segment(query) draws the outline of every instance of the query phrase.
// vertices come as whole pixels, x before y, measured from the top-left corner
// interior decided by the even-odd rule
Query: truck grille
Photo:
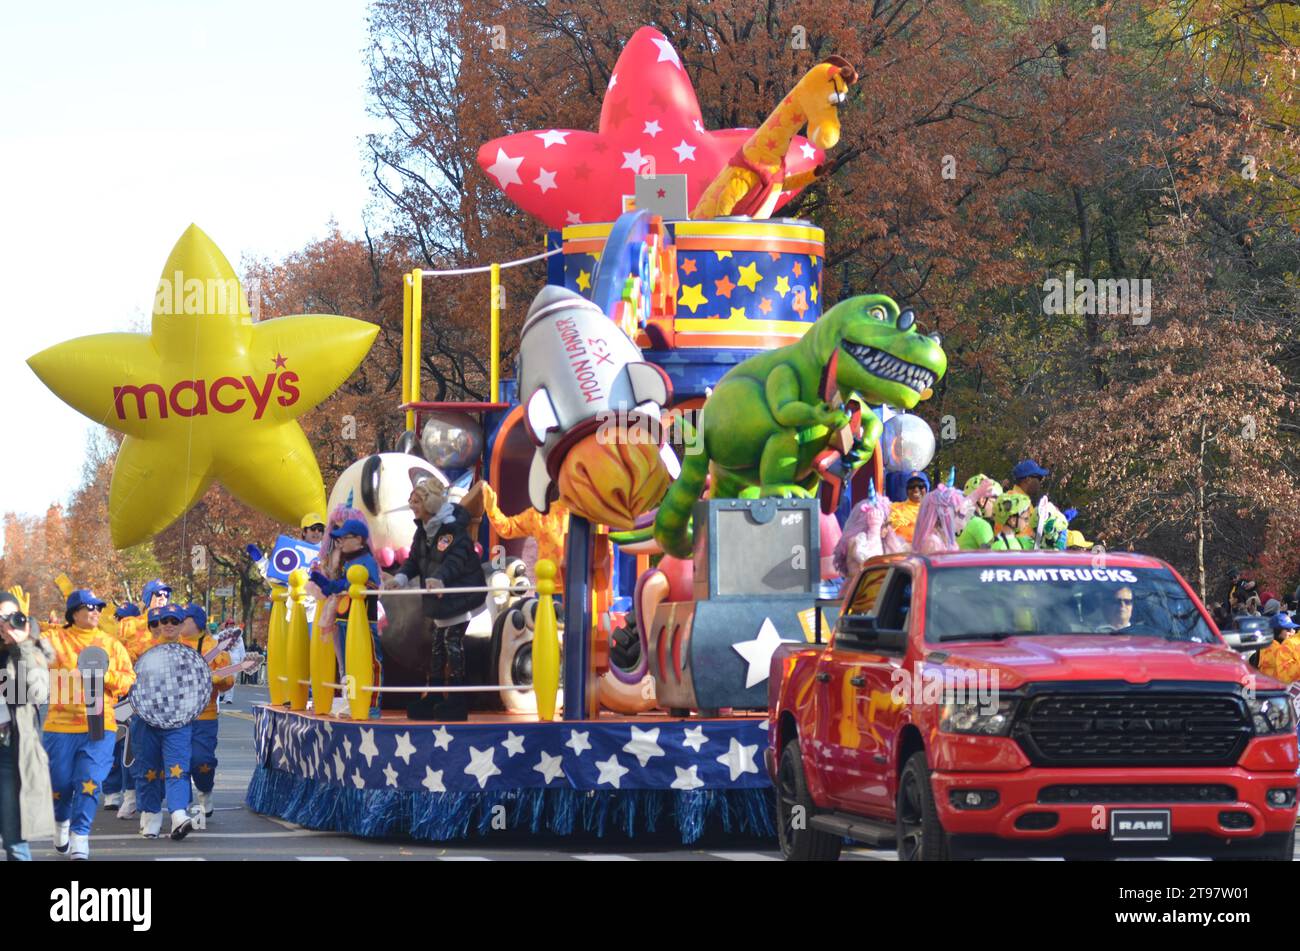
[[[1227,766],[1235,763],[1254,732],[1243,703],[1237,695],[1225,693],[1126,692],[1122,693],[1052,693],[1030,699],[1013,733],[1033,763],[1042,766]]]
[[[1037,797],[1039,803],[1052,804],[1083,803],[1087,804],[1112,803],[1166,803],[1233,802],[1237,800],[1236,790],[1232,786],[1219,784],[1062,784],[1043,787]]]

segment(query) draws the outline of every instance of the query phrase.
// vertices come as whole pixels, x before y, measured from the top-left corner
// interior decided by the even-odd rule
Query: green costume
[[[975,514],[970,518],[962,532],[957,537],[958,547],[962,550],[974,550],[988,547],[994,538],[994,528],[987,520]]]
[[[917,333],[912,311],[900,311],[895,301],[885,295],[865,295],[844,300],[824,314],[797,343],[753,356],[729,371],[714,389],[701,412],[699,438],[687,433],[697,451],[686,454],[681,475],[669,488],[655,519],[654,535],[665,552],[683,558],[692,555],[690,515],[709,476],[711,498],[813,497],[821,479],[813,462],[850,418],[839,403],[856,393],[865,402],[911,409],[946,370],[946,357],[937,338]],[[846,476],[871,456],[883,427],[877,415],[863,414],[863,434],[844,461]],[[823,399],[824,376],[832,358],[836,357],[833,404]]]

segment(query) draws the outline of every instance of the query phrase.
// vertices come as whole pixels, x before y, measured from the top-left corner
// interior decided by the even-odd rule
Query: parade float
[[[126,376],[108,403],[146,408],[150,396],[179,433],[205,403],[258,435],[259,454],[234,458],[214,439],[181,485],[166,482],[164,510],[114,518],[114,539],[125,545],[167,525],[214,480],[291,525],[309,510],[367,521],[380,567],[391,571],[409,548],[414,526],[403,496],[423,479],[438,478],[470,509],[492,577],[467,637],[470,684],[455,688],[475,697],[468,721],[426,722],[408,719],[401,706],[426,683],[429,642],[419,612],[420,599],[456,592],[382,592],[383,688],[374,683],[365,570],[350,568],[343,677],[336,675],[334,646],[307,623],[305,571],[281,574],[267,647],[271,702],[255,714],[257,765],[246,799],[252,809],[312,828],[434,841],[501,831],[638,836],[661,831],[691,843],[711,828],[733,834],[774,836],[770,784],[762,768],[770,658],[780,642],[813,640],[821,585],[838,574],[832,560],[849,499],[883,487],[886,454],[878,446],[892,413],[914,408],[947,367],[938,339],[920,334],[914,315],[881,294],[853,297],[827,308],[822,289],[824,232],[810,222],[770,216],[826,170],[825,152],[839,141],[838,113],[857,74],[838,56],[811,66],[758,129],[707,130],[685,69],[663,34],[644,27],[629,40],[609,81],[597,132],[549,129],[518,132],[482,145],[478,163],[509,198],[548,227],[544,253],[451,275],[418,269],[403,277],[402,445],[356,463],[325,500],[314,458],[294,441],[294,412],[323,398],[311,382],[281,371],[311,333],[288,339],[268,328],[297,317],[255,324],[241,352],[269,374],[264,391],[253,371],[155,384]],[[440,280],[477,280],[488,276],[489,401],[441,404],[422,400],[420,354],[426,284]],[[499,358],[499,270],[541,258],[548,272],[521,327],[518,372],[504,379]],[[153,484],[129,433],[113,488]],[[357,342],[332,367],[346,376],[372,339],[324,322],[322,330]],[[893,468],[923,466],[901,435]],[[68,402],[98,419],[104,415],[64,383]],[[345,695],[352,717],[329,716],[336,693]],[[366,718],[374,691],[384,695],[385,716]],[[42,354],[32,366],[57,390]]]

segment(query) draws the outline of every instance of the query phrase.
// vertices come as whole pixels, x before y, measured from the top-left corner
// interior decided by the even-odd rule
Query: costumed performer
[[[158,627],[157,622],[150,624],[148,617],[149,611],[169,604],[172,593],[172,588],[161,579],[153,579],[144,585],[141,598],[143,613],[133,617],[128,617],[119,624],[118,639],[126,649],[133,665],[144,652],[155,643]],[[117,818],[125,820],[135,818],[138,814],[138,795],[144,781],[138,758],[134,757],[131,765],[123,765],[123,787],[120,805],[117,809]],[[134,750],[138,748],[139,717],[132,717],[126,724],[127,735],[125,745]],[[121,758],[124,748],[124,742],[120,739],[116,745],[115,756]]]
[[[228,667],[233,663],[230,653],[222,649],[207,665],[214,671],[212,692],[206,707],[191,724],[191,744],[190,777],[197,792],[197,804],[206,817],[214,815],[211,800],[218,762],[216,752],[218,741],[218,697],[234,686],[234,674],[216,676],[215,671]],[[193,648],[201,655],[212,648],[212,636],[208,633],[206,612],[201,605],[191,604],[185,608],[185,616],[180,629],[182,642]]]
[[[116,811],[123,802],[123,789],[132,785],[128,770],[123,763],[123,757],[125,742],[125,730],[117,736],[114,750],[113,765],[103,785],[103,805],[106,811]],[[114,614],[117,625],[116,637],[126,647],[126,620],[141,617],[140,607],[130,602],[116,607]]]
[[[337,542],[337,547],[331,553],[331,578],[319,570],[312,571],[311,580],[326,597],[338,597],[335,615],[335,641],[341,676],[346,674],[346,651],[347,621],[351,606],[347,570],[355,564],[364,567],[367,573],[366,590],[379,590],[382,580],[378,563],[370,547],[370,535],[368,525],[362,519],[349,519],[330,531],[330,537]],[[379,633],[379,597],[365,597],[366,614],[372,640],[372,659],[373,686],[382,687],[383,656]],[[371,691],[368,715],[370,719],[379,719],[381,715],[382,695],[377,691]]]
[[[1013,485],[1007,494],[1020,494],[1028,498],[1032,505],[1037,505],[1043,493],[1042,481],[1049,476],[1050,472],[1031,459],[1021,460],[1013,469],[1011,479]],[[1022,536],[1030,536],[1034,529],[1026,518],[1018,534]]]
[[[1279,614],[1270,621],[1274,640],[1259,652],[1257,665],[1260,672],[1280,682],[1288,684],[1300,679],[1300,637],[1296,633],[1300,628],[1291,618],[1284,614]]]
[[[530,506],[514,516],[507,516],[499,510],[497,495],[488,482],[481,481],[485,515],[497,535],[506,539],[533,538],[537,543],[537,560],[550,559],[557,567],[556,579],[557,591],[562,588],[564,555],[569,509],[560,499],[552,502],[547,512],[543,514]]]
[[[300,520],[300,539],[320,549],[326,535],[325,519],[317,512],[309,512]],[[245,547],[245,551],[253,562],[262,578],[273,586],[281,583],[268,578],[269,558],[258,546],[251,544]],[[316,607],[315,597],[306,594],[303,599],[303,603],[309,627],[313,624]],[[286,621],[288,611],[291,606],[286,599]]]
[[[120,642],[97,628],[100,612],[106,603],[87,589],[77,589],[66,599],[64,627],[51,631],[48,638],[55,657],[50,666],[52,683],[59,686],[52,692],[44,727],[44,744],[49,760],[55,823],[55,850],[74,859],[89,859],[89,837],[103,782],[111,768],[116,728],[114,705],[127,694],[136,679],[129,655]],[[109,658],[102,685],[104,736],[92,740],[78,663],[83,651],[93,647],[103,650]]]
[[[993,550],[1006,551],[1028,550],[1033,548],[1032,538],[1021,535],[1021,529],[1028,524],[1031,505],[1028,496],[1022,493],[1007,492],[998,498],[994,506],[995,536],[989,547]]]
[[[964,529],[973,507],[963,493],[952,486],[941,484],[925,495],[919,507],[913,534],[912,550],[921,554],[936,554],[960,550],[956,538]]]
[[[910,546],[912,542],[915,525],[921,502],[930,489],[930,479],[923,471],[913,471],[909,476],[906,483],[906,500],[893,504],[890,514],[890,525]]]
[[[135,761],[143,777],[138,792],[140,815],[140,833],[144,838],[155,839],[161,834],[164,797],[170,818],[170,837],[175,840],[183,839],[193,827],[189,812],[191,797],[189,773],[192,753],[192,723],[173,728],[159,728],[145,722],[138,714],[131,719],[139,722],[131,737]],[[148,611],[147,620],[155,635],[153,644],[149,649],[179,640],[186,615],[180,606],[172,603]]]
[[[966,481],[964,488],[964,493],[973,506],[973,511],[957,540],[958,546],[961,550],[972,550],[988,548],[994,539],[993,517],[996,500],[1002,495],[1002,487],[997,481],[983,474],[977,474]]]
[[[876,492],[874,484],[868,482],[868,499],[854,505],[833,554],[835,568],[847,578],[854,578],[868,559],[881,555],[908,551],[908,544],[894,530],[889,522],[892,504],[888,497]]]
[[[431,590],[440,588],[487,587],[484,571],[473,541],[467,530],[469,514],[466,509],[449,501],[446,483],[430,476],[413,486],[409,500],[417,525],[408,558],[385,586],[390,588],[421,587]],[[486,601],[485,592],[442,595],[427,594],[421,599],[426,625],[433,643],[431,687],[464,685],[465,678],[464,636],[471,617]],[[415,719],[463,720],[468,716],[468,705],[462,694],[455,692],[440,700],[436,690],[413,701],[408,708],[408,717]]]

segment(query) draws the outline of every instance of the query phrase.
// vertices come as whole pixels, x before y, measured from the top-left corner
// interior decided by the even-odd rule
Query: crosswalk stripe
[[[349,861],[349,859],[343,856],[335,856],[326,855],[322,856],[294,856],[297,861]]]
[[[712,852],[706,853],[715,857],[731,861],[781,861],[781,856],[769,853],[755,852],[725,851],[727,852]]]
[[[441,861],[492,861],[489,857],[478,855],[448,855],[437,857]]]
[[[639,861],[634,857],[618,854],[576,854],[572,856],[575,859],[585,861]]]
[[[155,861],[207,861],[206,857],[194,856],[160,856],[155,858]]]

